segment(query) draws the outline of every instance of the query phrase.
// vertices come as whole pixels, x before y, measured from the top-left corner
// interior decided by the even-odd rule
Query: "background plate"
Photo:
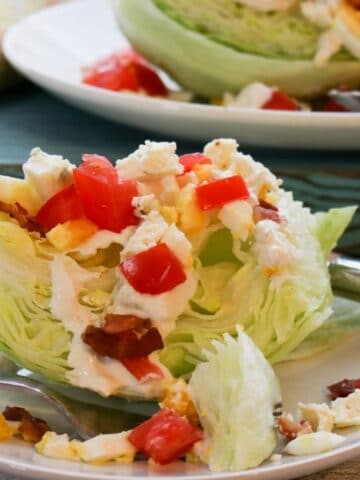
[[[203,141],[220,136],[236,137],[243,144],[283,147],[314,148],[360,149],[360,113],[346,113],[280,112],[229,108],[197,104],[189,104],[122,93],[116,93],[81,85],[81,67],[90,64],[100,57],[127,46],[127,41],[117,30],[110,6],[106,0],[80,0],[45,10],[21,21],[9,30],[4,39],[4,53],[14,67],[34,82],[70,103],[95,114],[114,121],[177,137],[187,137]]]

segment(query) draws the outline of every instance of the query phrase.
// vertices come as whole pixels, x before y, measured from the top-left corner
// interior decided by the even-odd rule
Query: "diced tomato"
[[[126,279],[135,290],[141,293],[154,295],[163,293],[172,289],[184,282],[187,278],[181,263],[176,256],[164,242],[145,251],[139,253],[121,263],[120,268]]]
[[[147,356],[143,357],[131,358],[123,358],[122,362],[127,369],[135,378],[141,382],[146,382],[163,378],[164,376],[162,370],[155,364],[151,362]]]
[[[187,154],[180,156],[179,161],[184,167],[184,172],[182,173],[186,173],[194,169],[195,166],[201,164],[211,164],[212,162],[210,158],[205,155],[201,153],[194,153],[190,154]]]
[[[221,207],[227,203],[237,200],[245,200],[249,198],[249,192],[246,184],[243,178],[239,175],[233,176],[217,180],[201,185],[196,188],[196,195],[200,209],[205,211]]]
[[[115,53],[107,57],[102,59],[92,67],[84,70],[83,83],[94,86],[114,91],[128,90],[136,92],[143,90],[150,96],[166,96],[168,91],[158,74],[149,65],[144,58],[132,51],[127,51],[120,53]]]
[[[139,220],[135,215],[132,203],[133,197],[137,195],[137,190],[136,183],[131,180],[120,180],[116,170],[106,158],[98,155],[83,155],[84,162],[74,170],[74,178],[76,191],[81,201],[86,216],[100,228],[110,230],[115,232],[119,232],[128,226],[137,224]]]
[[[196,442],[202,440],[203,434],[200,429],[190,424],[186,418],[179,415],[171,410],[163,409],[148,420],[138,426],[129,434],[128,439],[138,450],[154,460],[156,462],[160,464],[168,464],[186,454]]]
[[[277,110],[288,110],[290,111],[299,110],[299,106],[298,106],[297,102],[284,93],[279,90],[274,90],[271,97],[262,107],[262,109]]]
[[[349,110],[345,107],[339,103],[332,99],[330,99],[323,105],[321,110],[325,112],[349,112]]]
[[[35,222],[43,226],[45,229],[50,230],[57,225],[65,222],[69,220],[73,220],[82,217],[84,214],[80,200],[76,192],[73,184],[59,192],[49,199],[41,208],[35,218]]]

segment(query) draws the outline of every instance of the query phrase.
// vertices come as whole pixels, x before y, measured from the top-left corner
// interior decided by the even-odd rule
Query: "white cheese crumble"
[[[281,225],[270,220],[262,220],[256,224],[254,231],[254,236],[255,240],[253,248],[258,255],[258,260],[259,264],[264,270],[268,270],[268,276],[270,276],[286,278],[286,269],[297,257],[297,250],[287,237],[281,230]]]
[[[261,109],[271,98],[275,89],[267,86],[259,82],[255,82],[248,85],[241,90],[239,94],[235,96],[229,93],[225,93],[223,101],[224,105],[230,107],[234,107],[256,109]]]
[[[345,437],[332,433],[323,431],[319,432],[311,433],[298,436],[297,438],[289,442],[285,448],[284,452],[289,454],[298,456],[311,455],[319,454],[333,449],[339,446],[346,440]]]
[[[331,409],[334,415],[335,426],[340,428],[345,427],[356,426],[360,425],[360,389],[356,389],[355,392],[344,398],[338,398],[331,402]]]
[[[151,319],[154,326],[159,330],[160,334],[164,337],[175,327],[175,323],[178,316],[186,310],[188,303],[193,296],[196,290],[198,278],[193,269],[185,269],[186,280],[171,290],[157,295],[143,294],[138,292],[130,286],[122,275],[117,289],[114,296],[114,301],[108,312],[119,314],[126,314],[135,315],[141,318],[147,318]]]
[[[179,162],[179,158],[176,154],[176,142],[152,142],[148,140],[136,150],[136,151],[125,158],[116,162],[116,167],[121,179],[136,179],[141,180],[170,175],[175,175],[183,173],[183,167]]]
[[[234,238],[243,241],[247,239],[253,227],[253,208],[248,202],[239,200],[238,201],[234,201],[227,204],[222,207],[218,215],[219,220],[230,230]]]
[[[272,191],[277,191],[282,182],[263,165],[259,162],[257,162],[250,156],[237,151],[238,145],[236,141],[232,139],[217,139],[207,144],[204,149],[204,154],[211,158],[213,162],[213,167],[211,173],[212,178],[225,178],[234,175],[241,175],[245,180],[249,191],[251,195],[251,199],[252,203],[256,204],[260,193],[265,189]]]
[[[73,170],[75,166],[61,156],[57,155],[50,155],[44,152],[38,147],[32,150],[29,158],[23,166],[24,175],[26,180],[38,194],[44,202],[57,193],[69,185],[73,182]]]

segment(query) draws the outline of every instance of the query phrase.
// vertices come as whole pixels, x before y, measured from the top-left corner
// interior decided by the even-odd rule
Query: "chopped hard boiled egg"
[[[85,218],[81,218],[76,220],[70,220],[62,224],[59,224],[48,232],[46,236],[50,243],[60,251],[65,251],[74,249],[90,238],[98,231],[98,227],[91,221]]]
[[[331,432],[334,427],[334,418],[333,414],[328,405],[324,403],[320,404],[313,403],[307,404],[299,403],[298,406],[301,419],[308,421],[312,428],[313,432],[322,431]]]
[[[117,434],[106,434],[100,435],[83,442],[75,440],[70,441],[67,434],[58,435],[54,432],[47,432],[36,446],[38,453],[51,458],[69,460],[81,460],[87,463],[93,463],[98,464],[113,460],[126,463],[131,463],[134,459],[136,451],[134,447],[127,439],[128,432],[125,431]]]
[[[71,460],[81,460],[76,450],[75,446],[77,442],[70,441],[67,434],[63,434],[59,435],[54,432],[49,431],[45,433],[40,441],[35,446],[37,452],[47,457],[58,459]]]
[[[133,462],[136,452],[135,448],[127,439],[129,432],[125,431],[117,434],[107,434],[99,435],[84,442],[77,442],[75,448],[80,458],[85,462],[95,463],[98,464],[113,460],[123,463],[129,463]]]
[[[37,147],[33,149],[27,162],[23,165],[23,169],[26,181],[28,182],[44,202],[69,185],[73,182],[73,171],[75,166],[61,156],[57,155],[49,155]]]
[[[288,443],[284,450],[285,453],[292,455],[301,456],[310,455],[314,455],[328,451],[333,449],[339,446],[345,441],[345,437],[341,436],[337,434],[323,431],[313,433],[305,434],[300,436]]]

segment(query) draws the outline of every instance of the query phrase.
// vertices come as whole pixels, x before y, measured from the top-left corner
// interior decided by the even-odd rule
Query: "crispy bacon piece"
[[[134,330],[130,330],[117,334],[112,334],[108,333],[102,328],[92,326],[88,326],[82,336],[83,341],[93,349],[99,356],[107,356],[116,359],[120,361],[124,358],[131,358],[144,357],[156,350],[163,348],[163,342],[159,331],[155,328],[150,328],[147,332],[139,337]]]
[[[360,0],[347,0],[348,5],[349,4],[357,10],[360,10]]]
[[[8,406],[4,409],[3,415],[7,421],[15,421],[20,422],[18,432],[22,437],[25,441],[32,442],[36,443],[41,440],[42,436],[50,429],[47,423],[43,420],[39,418],[32,416],[25,408]]]
[[[351,394],[357,389],[360,389],[360,379],[344,379],[337,383],[327,386],[331,400],[335,400],[337,398],[342,397],[346,397]]]
[[[21,227],[26,229],[29,231],[34,231],[43,234],[45,233],[43,227],[37,223],[33,217],[28,214],[27,210],[22,207],[19,203],[15,203],[15,205],[10,204],[0,201],[0,210],[8,214],[16,220]]]
[[[135,331],[140,332],[146,329],[151,329],[151,321],[148,319],[143,319],[133,315],[107,314],[105,317],[105,324],[103,328],[103,331],[109,334],[119,334],[131,330],[137,330]]]
[[[274,205],[264,200],[260,200],[258,205],[254,206],[254,222],[257,223],[262,220],[271,220],[277,223],[279,223],[283,220],[279,213],[278,208]]]
[[[309,422],[305,420],[300,421],[299,423],[295,421],[293,417],[289,414],[283,413],[278,420],[278,428],[281,435],[285,436],[288,440],[292,440],[296,438],[301,435],[311,433],[313,432],[312,428]]]

